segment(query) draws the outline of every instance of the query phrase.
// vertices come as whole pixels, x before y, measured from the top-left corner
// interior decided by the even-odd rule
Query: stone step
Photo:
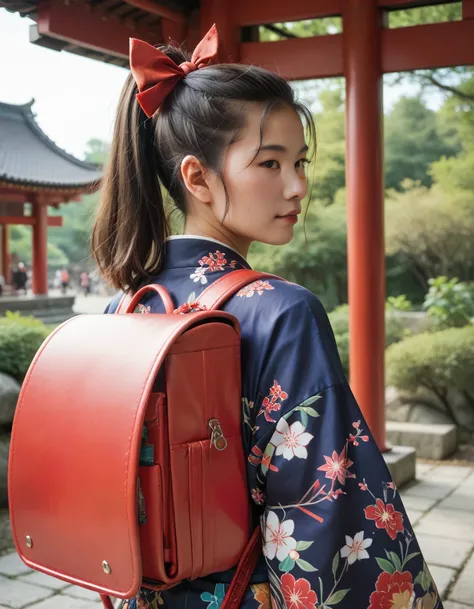
[[[457,445],[457,430],[455,425],[441,424],[424,424],[420,423],[387,421],[386,428],[387,440],[389,444],[415,447],[417,457],[437,460],[446,458],[455,452]]]

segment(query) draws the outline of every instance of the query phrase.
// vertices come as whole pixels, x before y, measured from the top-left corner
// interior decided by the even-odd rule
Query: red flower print
[[[206,311],[207,309],[208,308],[204,305],[200,305],[196,300],[196,302],[186,303],[183,304],[172,312],[175,314],[186,314],[194,312],[202,311]]]
[[[395,510],[393,504],[386,504],[380,499],[376,499],[376,505],[368,506],[364,511],[367,520],[374,520],[377,528],[380,529],[384,528],[391,539],[394,540],[399,532],[404,532],[403,519],[403,515],[399,512]]]
[[[363,483],[359,483],[358,485],[362,491],[367,491],[368,489],[368,487],[366,483],[365,482]]]
[[[345,485],[346,478],[354,478],[356,475],[348,471],[353,464],[351,460],[346,457],[346,448],[344,448],[339,456],[334,450],[331,457],[324,455],[326,462],[326,464],[319,467],[318,470],[327,472],[325,477],[333,480],[337,479],[341,485]]]
[[[285,400],[288,398],[288,394],[282,390],[281,386],[278,384],[276,380],[274,380],[274,383],[272,388],[270,388],[270,395],[272,396],[272,400],[279,400],[277,399]]]
[[[294,576],[289,573],[285,573],[281,578],[281,589],[288,609],[315,609],[315,604],[319,601],[316,592],[311,589],[310,583],[306,579],[302,578],[295,580]]]
[[[346,493],[340,489],[335,490],[337,491],[332,492],[329,494],[331,498],[336,500],[339,497],[337,496],[344,494],[344,495],[348,493]]]
[[[277,421],[270,416],[271,411],[279,411],[281,408],[281,404],[270,400],[267,396],[263,401],[262,406],[258,414],[259,415],[263,413],[266,421],[273,423]]]
[[[263,505],[265,497],[263,492],[260,489],[254,488],[251,491],[251,495],[254,502],[259,505]]]
[[[209,252],[209,256],[204,256],[199,262],[199,266],[208,266],[210,272],[218,271],[222,270],[227,263],[227,261],[223,253],[219,251],[216,251],[215,254]]]
[[[274,411],[278,411],[281,409],[281,405],[278,400],[282,401],[288,399],[288,394],[283,391],[281,387],[275,379],[274,383],[270,390],[270,395],[264,398],[262,405],[259,412],[257,416],[264,414],[265,420],[272,423],[277,422],[269,414]]]
[[[404,609],[412,606],[413,585],[411,572],[406,571],[402,573],[397,571],[392,574],[383,571],[379,576],[376,583],[376,590],[370,595],[370,604],[368,609]]]

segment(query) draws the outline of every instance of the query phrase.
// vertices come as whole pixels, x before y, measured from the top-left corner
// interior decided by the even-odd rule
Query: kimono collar
[[[205,266],[209,266],[215,270],[251,268],[247,261],[234,249],[215,239],[191,235],[172,236],[166,240],[164,266],[165,269],[179,268],[195,268]]]

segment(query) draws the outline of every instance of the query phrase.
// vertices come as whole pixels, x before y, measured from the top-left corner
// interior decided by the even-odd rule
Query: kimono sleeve
[[[254,443],[248,460],[253,467],[252,497],[262,508],[263,551],[267,564],[273,607],[296,609],[336,608],[341,609],[383,609],[387,607],[440,609],[442,605],[394,483],[343,374],[329,322],[319,303],[311,299],[304,304],[298,301],[279,323],[278,331],[286,335],[272,337],[272,355],[262,373],[263,387],[269,386],[268,393],[255,408]]]

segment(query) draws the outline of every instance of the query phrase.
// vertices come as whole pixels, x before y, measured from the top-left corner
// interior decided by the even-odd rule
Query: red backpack
[[[98,592],[106,609],[114,608],[108,594],[120,598],[133,598],[142,586],[161,591],[182,581],[238,567],[221,609],[238,608],[260,553],[260,530],[251,532],[251,516],[242,437],[240,355],[240,325],[233,315],[216,310],[231,296],[250,282],[274,276],[240,269],[222,277],[204,291],[198,301],[200,311],[187,315],[173,314],[172,298],[162,286],[152,284],[141,289],[118,312],[133,313],[142,296],[155,290],[165,302],[166,314],[82,315],[65,322],[48,337],[34,358],[22,387],[13,424],[9,464],[9,501],[13,535],[18,553],[28,566],[66,581]]]

